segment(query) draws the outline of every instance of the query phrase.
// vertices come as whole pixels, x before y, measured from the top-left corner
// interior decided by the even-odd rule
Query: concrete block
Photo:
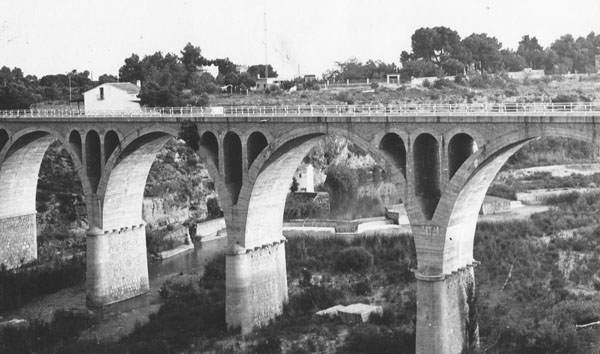
[[[383,310],[381,306],[376,306],[358,303],[350,305],[338,310],[338,313],[341,319],[346,323],[352,324],[359,323],[367,323],[372,313],[373,314],[382,314]]]
[[[338,317],[339,313],[339,311],[345,308],[345,306],[341,305],[336,305],[327,309],[316,312],[316,315],[319,316],[325,317],[326,316],[331,319]]]

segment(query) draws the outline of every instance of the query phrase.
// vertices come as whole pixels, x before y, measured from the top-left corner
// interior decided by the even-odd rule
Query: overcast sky
[[[188,41],[202,48],[202,55],[210,59],[229,57],[236,64],[259,64],[265,61],[264,14],[266,10],[268,61],[283,76],[318,74],[335,67],[335,62],[355,57],[362,61],[374,59],[398,63],[401,50],[410,51],[410,36],[420,27],[447,26],[457,31],[463,38],[473,33],[485,33],[498,38],[505,48],[516,48],[521,37],[526,34],[537,37],[544,48],[563,34],[570,33],[577,37],[600,32],[600,0],[424,0],[209,0],[0,0],[0,66],[19,67],[27,74],[43,75],[62,73],[75,69],[79,71],[90,70],[95,78],[104,73],[116,75],[125,58],[134,53],[143,56],[159,51],[179,53]]]

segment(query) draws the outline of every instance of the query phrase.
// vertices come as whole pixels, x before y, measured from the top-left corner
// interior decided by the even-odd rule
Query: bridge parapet
[[[318,116],[432,116],[442,115],[459,116],[515,115],[535,116],[544,115],[600,115],[600,102],[541,103],[505,103],[471,103],[447,104],[443,103],[374,105],[320,105],[252,106],[196,107],[167,107],[145,108],[139,111],[127,110],[120,111],[116,110],[87,112],[76,109],[50,109],[4,110],[0,111],[0,118],[10,118],[27,117],[31,118],[46,117],[139,117],[154,118],[175,117],[249,117],[290,116],[295,117]]]

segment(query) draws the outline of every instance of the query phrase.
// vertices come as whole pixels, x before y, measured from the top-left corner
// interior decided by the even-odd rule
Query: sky
[[[209,59],[228,58],[235,63],[250,65],[269,62],[282,77],[310,74],[320,75],[327,70],[335,68],[335,63],[354,58],[364,62],[369,59],[398,63],[402,50],[411,51],[411,36],[417,28],[445,26],[457,31],[462,38],[474,33],[486,33],[499,39],[504,48],[516,49],[523,35],[535,36],[544,48],[563,35],[585,36],[591,32],[600,33],[600,0],[411,0],[210,0],[0,0],[0,66],[19,67],[25,74],[42,75],[90,70],[94,80],[103,74],[117,75],[126,58],[135,53],[141,57],[158,52],[178,54],[188,42],[201,48],[203,56]]]

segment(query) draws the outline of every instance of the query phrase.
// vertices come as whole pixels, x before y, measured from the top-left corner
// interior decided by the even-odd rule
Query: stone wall
[[[4,265],[9,269],[17,267],[22,264],[37,260],[36,220],[36,214],[28,214],[0,219],[0,264]]]
[[[264,325],[283,312],[283,305],[288,301],[288,295],[285,256],[285,247],[284,240],[250,250],[241,250],[233,254],[228,254],[226,258],[226,320],[229,327],[240,327],[243,333],[249,333],[256,326]]]
[[[88,233],[87,241],[87,304],[93,306],[103,306],[140,295],[148,291],[149,287],[146,250],[145,229],[143,224],[135,227],[126,228],[119,231],[103,233],[99,230]]]

